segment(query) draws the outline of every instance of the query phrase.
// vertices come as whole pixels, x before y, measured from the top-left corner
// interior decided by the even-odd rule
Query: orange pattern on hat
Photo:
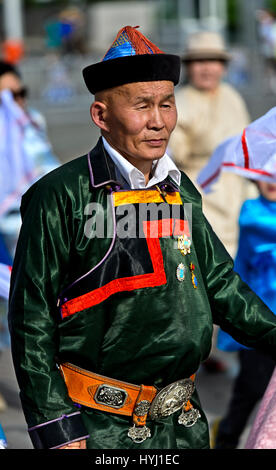
[[[114,41],[109,49],[106,53],[103,59],[104,60],[111,48],[121,43],[122,38],[125,39],[125,42],[129,41],[134,49],[137,55],[150,54],[161,54],[165,53],[161,50],[147,38],[141,33],[136,29],[140,27],[138,26],[132,27],[130,26],[126,26],[121,28],[118,33]]]

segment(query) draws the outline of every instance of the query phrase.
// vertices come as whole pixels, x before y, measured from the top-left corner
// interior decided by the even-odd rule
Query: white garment
[[[275,152],[276,140],[275,130],[276,124],[276,106],[270,110],[270,111],[247,126],[244,132],[228,139],[218,146],[205,167],[201,171],[196,181],[206,193],[212,190],[212,185],[220,178],[222,170],[235,173],[249,179],[270,182],[276,182],[276,156]]]
[[[8,299],[9,295],[10,280],[11,272],[10,267],[0,262],[0,298]],[[1,315],[1,311],[0,313]]]
[[[145,182],[145,178],[142,172],[135,167],[125,158],[120,154],[112,147],[109,144],[103,136],[102,138],[104,147],[107,152],[122,175],[129,184],[131,189],[143,189],[151,187],[165,180],[169,176],[175,181],[178,186],[180,185],[181,176],[180,172],[170,157],[165,153],[163,157],[153,162],[154,173],[152,177],[146,185]]]
[[[27,111],[20,107],[14,100],[10,90],[6,89],[0,93],[0,212],[0,231],[4,237],[7,248],[12,256],[13,256],[18,235],[21,224],[21,219],[19,210],[22,196],[35,181],[58,166],[59,162],[53,154],[52,149],[46,134],[45,122],[42,116],[36,110],[28,109]]]
[[[10,209],[19,208],[22,195],[28,188],[32,184],[39,178],[59,165],[59,163],[53,154],[38,112],[33,110],[25,111],[14,101],[10,90],[4,90],[1,92],[0,121],[0,215],[1,219]]]

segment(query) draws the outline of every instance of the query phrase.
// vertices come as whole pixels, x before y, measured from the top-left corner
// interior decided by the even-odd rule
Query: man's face
[[[174,86],[172,82],[168,81],[156,81],[154,82],[145,82],[133,83],[114,88],[103,94],[103,101],[106,106],[105,115],[105,129],[102,129],[102,134],[115,149],[135,166],[137,167],[162,157],[166,150],[170,136],[176,124],[177,114],[174,93]]]
[[[14,94],[14,98],[18,105],[19,105],[24,108],[25,103],[25,99],[21,94],[23,88],[22,87],[22,83],[19,77],[18,77],[14,74],[9,72],[4,74],[0,77],[0,91],[5,90],[3,89],[8,89]]]
[[[203,91],[215,91],[219,85],[222,79],[225,72],[225,66],[223,62],[216,60],[201,60],[197,61],[193,61],[187,66],[187,70],[190,83],[196,88]]]

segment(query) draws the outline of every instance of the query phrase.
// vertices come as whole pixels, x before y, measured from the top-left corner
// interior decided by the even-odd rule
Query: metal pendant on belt
[[[139,444],[140,444],[146,440],[146,439],[151,437],[151,433],[149,428],[146,426],[140,426],[142,427],[137,426],[134,424],[130,429],[129,427],[128,435],[133,441],[134,443]]]
[[[187,411],[186,412],[185,407],[182,408],[182,412],[180,415],[178,419],[178,423],[185,426],[186,427],[192,427],[197,421],[201,416],[199,410],[196,409],[192,407]]]
[[[153,420],[155,420],[167,417],[178,411],[182,408],[182,412],[178,419],[178,423],[187,427],[193,426],[201,416],[198,410],[193,408],[190,400],[195,388],[194,382],[190,377],[173,383],[159,391],[151,403],[146,400],[141,401],[135,408],[135,412],[138,417],[146,414]],[[136,444],[140,444],[152,436],[150,430],[146,425],[137,426],[135,423],[128,431],[128,437],[132,439]]]

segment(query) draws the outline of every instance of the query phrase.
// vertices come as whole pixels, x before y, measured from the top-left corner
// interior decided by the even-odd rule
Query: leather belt
[[[150,431],[146,426],[146,421],[148,416],[153,420],[168,416],[182,408],[182,413],[179,417],[179,423],[189,427],[193,425],[200,416],[198,410],[195,410],[191,404],[190,399],[194,389],[194,380],[195,376],[175,382],[171,384],[159,391],[153,386],[137,385],[107,377],[88,371],[70,363],[66,362],[58,365],[64,379],[70,398],[76,403],[99,410],[126,416],[132,416],[133,422],[133,426],[129,431],[128,436],[137,443],[141,443],[150,436]]]

